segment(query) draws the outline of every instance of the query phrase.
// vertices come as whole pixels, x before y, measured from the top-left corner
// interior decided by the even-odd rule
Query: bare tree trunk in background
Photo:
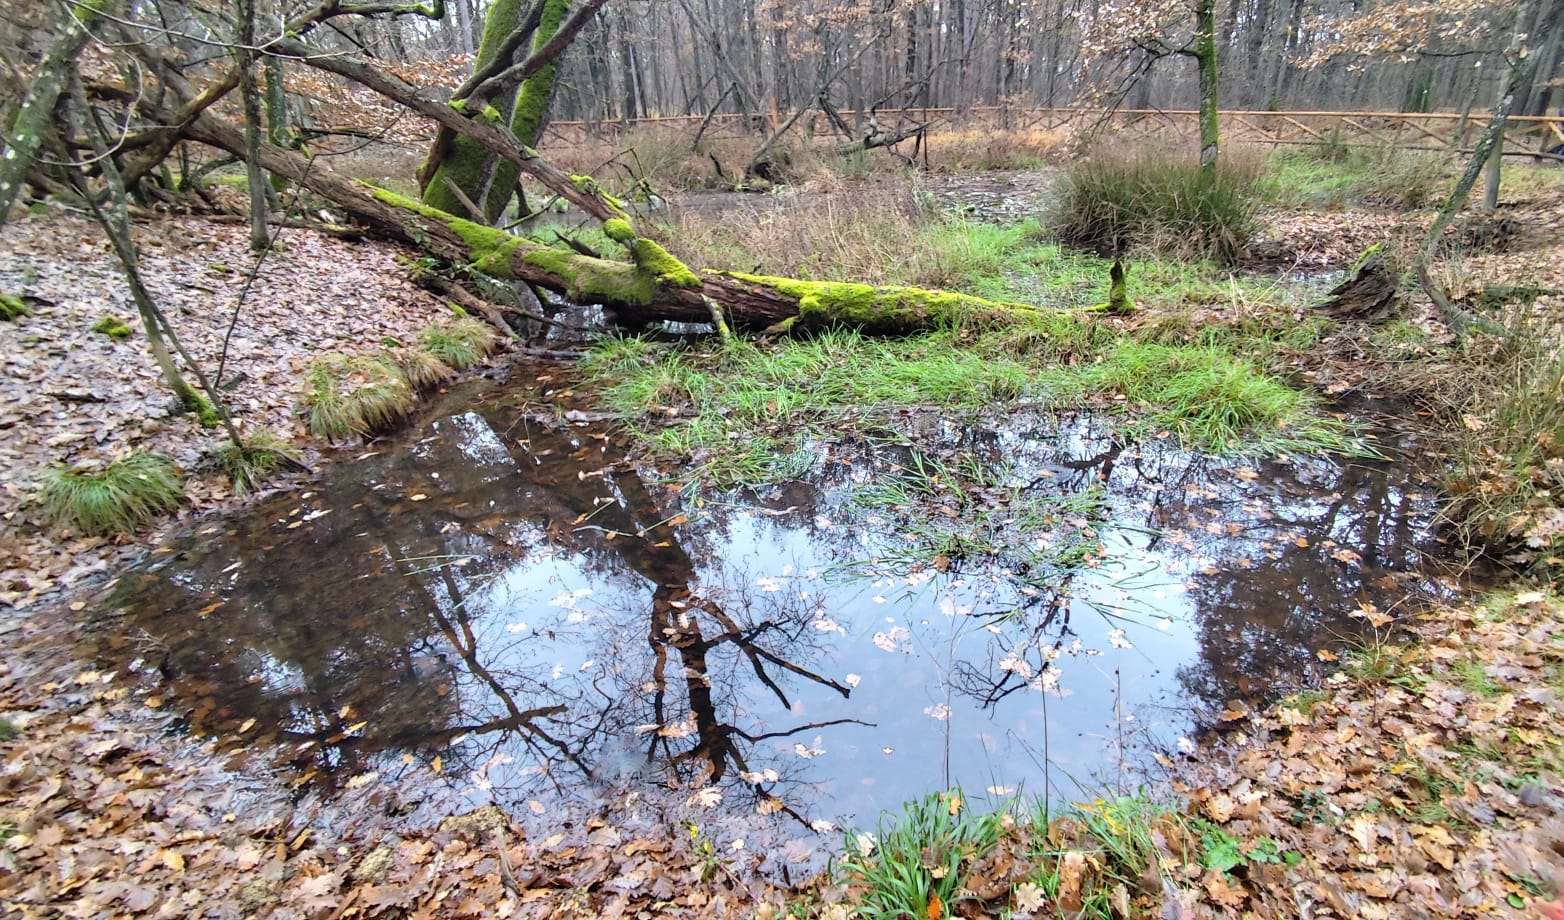
[[[1489,121],[1478,141],[1470,161],[1425,237],[1415,263],[1415,271],[1420,283],[1447,323],[1456,333],[1463,333],[1475,325],[1489,325],[1491,321],[1475,318],[1453,303],[1431,277],[1430,268],[1444,232],[1462,206],[1490,157],[1502,147],[1504,127],[1520,90],[1532,78],[1538,63],[1538,54],[1528,52],[1527,42],[1536,39],[1525,30],[1537,21],[1541,0],[1530,0],[1517,10],[1515,29],[1507,56],[1510,62],[1509,71]]]
[[[255,0],[238,0],[236,7],[238,22],[238,34],[235,55],[240,77],[246,146],[250,154],[246,159],[246,172],[250,206],[250,243],[252,251],[261,252],[269,246],[267,186],[265,174],[259,163],[258,151],[263,131],[261,97],[255,81]]]

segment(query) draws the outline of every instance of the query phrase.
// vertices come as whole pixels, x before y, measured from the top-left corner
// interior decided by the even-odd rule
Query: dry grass
[[[909,283],[937,285],[950,281],[943,253],[926,245],[931,213],[911,182],[886,181],[866,184],[842,184],[830,194],[758,196],[755,203],[715,214],[675,212],[661,230],[662,237],[679,258],[702,267],[816,279],[849,279],[870,284]]]

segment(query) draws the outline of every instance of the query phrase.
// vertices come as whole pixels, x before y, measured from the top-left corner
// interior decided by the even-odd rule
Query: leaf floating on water
[[[797,755],[806,759],[810,759],[821,755],[825,753],[824,749],[820,746],[821,740],[818,736],[811,746],[806,746],[802,743],[795,743],[794,750]]]
[[[722,793],[714,787],[705,787],[692,794],[687,800],[687,805],[709,809],[716,807],[722,800]]]
[[[546,813],[546,808],[537,799],[532,799],[527,802],[528,809],[537,815],[542,815]]]
[[[845,678],[845,683],[851,688],[857,688],[861,682],[862,679],[860,675],[853,673],[848,673]]]
[[[940,703],[924,708],[924,714],[938,721],[948,721],[951,713],[950,707],[946,704]]]
[[[757,813],[763,815],[770,815],[781,811],[785,806],[782,800],[774,796],[765,796],[757,805]]]

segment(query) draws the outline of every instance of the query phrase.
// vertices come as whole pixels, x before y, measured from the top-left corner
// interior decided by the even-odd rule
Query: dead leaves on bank
[[[1485,609],[1439,612],[1423,624],[1420,644],[1370,649],[1349,669],[1331,678],[1323,692],[1294,699],[1253,720],[1247,730],[1223,739],[1215,756],[1202,758],[1196,781],[1186,791],[1192,805],[1239,839],[1269,837],[1301,857],[1296,866],[1262,866],[1242,903],[1208,887],[1208,904],[1230,910],[1255,910],[1261,915],[1384,918],[1412,916],[1463,917],[1534,907],[1559,895],[1564,879],[1564,792],[1560,693],[1564,686],[1564,628],[1556,600],[1533,591]]]

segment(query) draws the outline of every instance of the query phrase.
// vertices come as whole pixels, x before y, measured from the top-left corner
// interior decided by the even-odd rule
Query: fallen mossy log
[[[1051,312],[1027,304],[997,301],[946,291],[691,270],[653,240],[638,236],[628,220],[613,218],[602,225],[608,236],[626,249],[630,261],[599,258],[533,241],[426,206],[416,200],[351,180],[291,150],[263,143],[258,154],[265,169],[299,184],[332,203],[377,236],[402,241],[449,262],[464,265],[494,277],[519,280],[557,292],[578,303],[604,306],[621,322],[634,325],[665,321],[708,323],[713,318],[709,302],[717,302],[733,326],[754,329],[849,325],[874,333],[905,333],[921,329],[965,325],[998,326]],[[245,144],[241,130],[205,112],[186,128],[188,137],[242,156]]]

